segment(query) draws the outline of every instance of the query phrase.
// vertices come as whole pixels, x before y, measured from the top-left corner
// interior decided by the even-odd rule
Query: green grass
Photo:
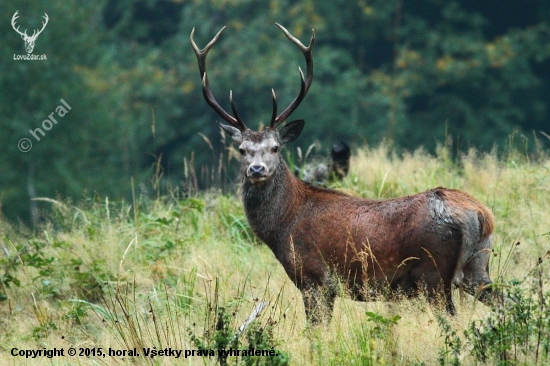
[[[387,198],[411,194],[438,186],[463,189],[491,208],[497,221],[490,277],[501,286],[508,300],[504,309],[492,309],[472,301],[470,296],[454,293],[458,316],[449,318],[442,310],[428,305],[424,299],[387,302],[357,303],[345,297],[337,299],[333,321],[326,327],[308,328],[300,295],[268,248],[257,240],[248,226],[239,197],[210,192],[184,197],[158,194],[159,180],[155,180],[156,200],[137,196],[132,202],[113,202],[102,196],[79,204],[50,198],[51,212],[44,213],[43,224],[34,231],[0,222],[3,253],[0,259],[0,325],[0,364],[65,364],[86,365],[109,364],[228,364],[431,365],[463,364],[542,365],[550,363],[549,259],[550,237],[550,161],[543,151],[531,156],[512,149],[504,154],[479,154],[474,151],[452,160],[448,149],[442,146],[434,157],[421,150],[399,155],[387,146],[357,150],[352,159],[350,176],[335,187],[351,194],[373,198]],[[88,356],[28,359],[10,356],[12,349],[35,350],[70,347],[88,349]],[[142,348],[195,350],[195,356],[181,359],[144,357]],[[218,348],[272,350],[275,356],[217,358]],[[239,337],[234,337],[238,329],[262,301],[269,304]],[[139,350],[140,357],[98,356],[99,348],[104,355],[110,350]],[[216,356],[196,356],[198,349],[214,350]]]

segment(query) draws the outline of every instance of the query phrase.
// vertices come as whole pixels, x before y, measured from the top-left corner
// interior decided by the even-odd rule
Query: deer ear
[[[287,124],[278,132],[281,143],[291,142],[297,139],[301,133],[303,128],[305,124],[305,120],[296,120]]]
[[[220,127],[230,136],[231,136],[234,142],[238,144],[242,143],[242,135],[240,130],[232,126],[219,123]]]

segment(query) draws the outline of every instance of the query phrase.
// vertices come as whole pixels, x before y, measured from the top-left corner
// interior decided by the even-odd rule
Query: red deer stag
[[[231,115],[220,106],[210,89],[205,63],[208,51],[218,40],[225,27],[200,51],[194,40],[194,28],[191,33],[190,40],[198,61],[203,94],[207,102],[229,125],[219,124],[238,146],[242,159],[242,199],[249,224],[257,236],[268,245],[291,279],[302,293],[307,318],[312,323],[330,319],[339,284],[343,283],[355,300],[366,300],[379,289],[387,289],[386,293],[401,293],[412,298],[423,290],[432,303],[441,289],[448,313],[455,314],[451,295],[452,285],[463,286],[467,292],[486,302],[492,298],[493,291],[488,271],[494,225],[490,210],[467,194],[457,190],[438,188],[407,197],[385,200],[360,199],[334,190],[319,188],[301,181],[292,174],[280,154],[282,145],[298,138],[304,126],[304,120],[294,120],[277,131],[277,127],[297,108],[310,88],[313,77],[313,51],[315,32],[307,48],[283,27],[277,24],[287,38],[299,48],[305,57],[307,69],[305,78],[300,68],[301,88],[299,94],[283,112],[277,115],[277,105],[274,91],[272,116],[268,127],[257,133],[247,128],[238,114],[230,92]]]

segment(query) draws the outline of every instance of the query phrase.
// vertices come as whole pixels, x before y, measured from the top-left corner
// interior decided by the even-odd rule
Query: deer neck
[[[270,180],[258,185],[252,183],[246,179],[243,184],[242,195],[243,203],[246,215],[250,225],[257,236],[275,251],[277,246],[287,235],[292,222],[295,218],[303,199],[303,190],[301,186],[305,184],[292,175],[285,162],[281,159],[274,176]]]

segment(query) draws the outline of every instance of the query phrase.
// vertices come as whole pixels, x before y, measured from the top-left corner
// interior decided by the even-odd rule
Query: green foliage
[[[164,213],[160,216],[148,214],[141,212],[135,225],[144,231],[144,245],[147,249],[146,256],[149,261],[153,262],[172,254],[174,250],[184,248],[191,242],[195,242],[201,239],[202,232],[201,221],[200,217],[204,207],[204,201],[198,198],[187,198],[177,203],[168,213]]]
[[[35,284],[39,284],[40,294],[45,297],[52,297],[58,299],[66,298],[74,295],[90,301],[97,301],[103,292],[102,282],[112,279],[104,270],[105,260],[93,259],[87,266],[81,257],[68,259],[59,257],[59,251],[70,250],[72,246],[55,240],[47,241],[33,239],[25,243],[14,243],[5,237],[6,250],[10,255],[0,259],[0,267],[3,272],[0,279],[3,288],[22,287],[21,274],[27,277]],[[70,282],[63,279],[66,275],[65,270],[70,271],[71,275]],[[60,267],[60,261],[68,261]],[[6,295],[2,294],[3,300],[7,299]]]
[[[243,299],[237,298],[224,304],[220,301],[218,280],[216,280],[214,290],[208,298],[204,309],[204,321],[200,327],[194,321],[192,326],[188,330],[189,339],[197,350],[215,350],[219,365],[240,364],[240,360],[246,365],[266,365],[280,366],[289,364],[290,358],[288,353],[277,349],[279,343],[275,338],[273,330],[277,322],[270,318],[265,324],[254,322],[246,329],[239,325],[243,320],[238,319],[237,312]],[[232,350],[253,350],[255,354],[238,355],[231,353]],[[274,356],[256,356],[255,351],[271,352]],[[220,353],[229,351],[230,353]]]
[[[93,259],[90,264],[86,266],[83,259],[79,258],[69,260],[74,272],[74,282],[73,287],[78,297],[93,302],[98,301],[103,292],[103,281],[112,280],[112,276],[105,272],[105,260],[101,259]],[[74,310],[76,318],[75,319],[79,321],[81,311],[78,307]]]
[[[219,119],[203,100],[197,65],[187,37],[194,26],[196,42],[203,47],[223,25],[229,26],[209,56],[208,68],[212,90],[223,107],[228,108],[227,95],[232,89],[240,113],[251,128],[266,124],[271,109],[270,88],[276,91],[279,104],[287,106],[299,91],[298,67],[305,62],[298,51],[273,24],[279,21],[305,43],[316,30],[315,79],[312,88],[295,116],[308,122],[299,143],[303,148],[318,140],[327,145],[342,139],[353,146],[364,140],[373,145],[385,139],[409,150],[422,145],[434,152],[435,142],[449,135],[455,136],[458,151],[474,146],[487,152],[495,145],[506,146],[506,137],[516,130],[521,134],[542,131],[534,145],[548,144],[549,89],[550,31],[546,1],[500,4],[496,13],[492,2],[480,2],[423,0],[415,3],[379,0],[350,2],[270,1],[259,7],[257,1],[164,1],[97,0],[88,2],[27,0],[0,6],[3,14],[9,15],[20,9],[20,24],[31,29],[39,22],[42,10],[50,16],[49,24],[38,39],[35,53],[47,53],[48,61],[12,61],[13,55],[24,52],[21,39],[6,20],[0,26],[6,44],[0,52],[0,88],[7,91],[0,101],[2,121],[0,168],[0,199],[6,216],[37,224],[46,205],[31,198],[61,196],[77,198],[87,191],[115,198],[131,198],[131,178],[141,190],[151,167],[165,178],[164,183],[139,194],[152,195],[180,184],[182,178],[193,177],[192,187],[226,186],[235,175],[231,154],[214,121]],[[39,127],[63,98],[73,109],[37,142],[28,132]],[[22,154],[15,145],[24,136],[34,143],[32,151]]]
[[[477,361],[484,363],[490,362],[497,365],[526,364],[534,359],[536,364],[546,364],[550,359],[550,313],[547,302],[550,292],[543,284],[541,268],[537,268],[538,278],[534,277],[529,287],[525,288],[522,281],[514,280],[509,282],[505,295],[505,303],[502,307],[498,307],[485,319],[478,321],[473,321],[465,333],[472,345],[472,353]]]
[[[277,348],[279,344],[273,333],[273,328],[276,324],[269,324],[265,327],[254,323],[247,332],[244,340],[242,343],[244,347],[243,349],[252,349],[262,351],[272,351],[276,356],[265,357],[267,356],[257,356],[247,355],[242,357],[243,363],[247,366],[257,365],[274,366],[280,366],[289,365],[291,357],[289,353]]]
[[[212,315],[210,318],[215,321],[211,324],[208,324],[207,327],[202,334],[195,334],[193,330],[189,330],[189,336],[191,341],[196,348],[200,350],[214,350],[229,349],[234,333],[232,326],[234,315],[223,307],[218,307],[218,314],[207,314],[207,316]],[[225,359],[222,357],[219,357],[220,364],[226,364]]]
[[[37,272],[33,276],[31,281],[41,283],[43,293],[50,294],[55,296],[59,295],[58,290],[55,285],[51,280],[52,275],[55,270],[55,258],[46,252],[47,243],[39,240],[31,240],[26,244],[15,244],[5,237],[4,241],[12,248],[7,249],[8,253],[15,251],[15,253],[1,259],[0,265],[4,271],[0,279],[3,287],[9,288],[13,285],[18,287],[22,284],[17,275],[22,271],[22,267],[34,268]]]
[[[28,0],[15,3],[2,3],[1,8],[6,17],[0,26],[6,42],[0,54],[0,89],[11,92],[4,93],[0,102],[0,112],[3,117],[0,141],[4,148],[0,163],[0,170],[12,173],[0,176],[1,197],[5,212],[12,219],[22,218],[28,222],[38,223],[40,210],[46,206],[42,203],[29,200],[36,197],[47,196],[52,197],[59,193],[66,197],[80,197],[85,190],[110,191],[112,195],[123,196],[127,191],[126,187],[130,174],[139,175],[135,159],[132,163],[125,154],[120,140],[131,136],[121,130],[116,117],[104,102],[117,96],[103,96],[88,86],[85,79],[85,71],[96,67],[99,59],[105,55],[105,48],[101,45],[106,36],[101,25],[101,11],[104,5],[103,1],[81,3],[77,1],[59,1],[47,2],[36,0]],[[34,53],[48,55],[47,61],[14,61],[12,55],[24,53],[21,37],[11,29],[9,18],[18,9],[20,14],[19,25],[30,30],[40,21],[44,11],[50,18],[47,26],[37,39]],[[28,131],[42,127],[42,123],[60,104],[60,99],[65,100],[73,109],[63,118],[57,117],[57,123],[37,142]],[[22,138],[29,138],[33,144],[32,150],[25,154],[18,150],[17,143]]]
[[[383,339],[387,337],[391,328],[391,326],[396,325],[401,318],[399,315],[395,315],[389,318],[384,317],[378,314],[373,312],[367,311],[366,314],[368,318],[368,321],[374,323],[375,325],[372,330],[373,336],[377,338]]]
[[[441,333],[444,339],[443,343],[443,347],[439,351],[439,356],[438,361],[439,365],[443,366],[447,365],[460,366],[461,364],[460,358],[462,345],[462,341],[458,334],[457,330],[453,328],[449,322],[446,317],[440,314],[436,314],[439,325],[441,329]]]
[[[439,351],[438,361],[440,365],[461,365],[465,357],[470,355],[476,363],[502,365],[547,364],[550,358],[550,313],[548,307],[547,300],[550,295],[547,286],[547,279],[542,277],[548,273],[542,269],[543,259],[539,258],[539,263],[534,269],[531,274],[522,281],[516,279],[509,281],[502,292],[504,303],[494,306],[487,316],[479,320],[473,320],[463,332],[463,338],[461,338],[458,330],[452,326],[448,319],[440,314],[436,315],[443,339],[443,346]]]
[[[193,304],[193,301],[195,292],[197,268],[195,267],[190,270],[188,275],[183,274],[181,278],[181,285],[180,290],[181,294],[176,299],[176,304],[181,310],[185,314],[189,313]]]
[[[89,306],[85,302],[81,301],[75,301],[73,306],[67,313],[64,317],[64,319],[69,321],[74,324],[81,326],[84,325],[85,318],[87,317],[89,310]]]

